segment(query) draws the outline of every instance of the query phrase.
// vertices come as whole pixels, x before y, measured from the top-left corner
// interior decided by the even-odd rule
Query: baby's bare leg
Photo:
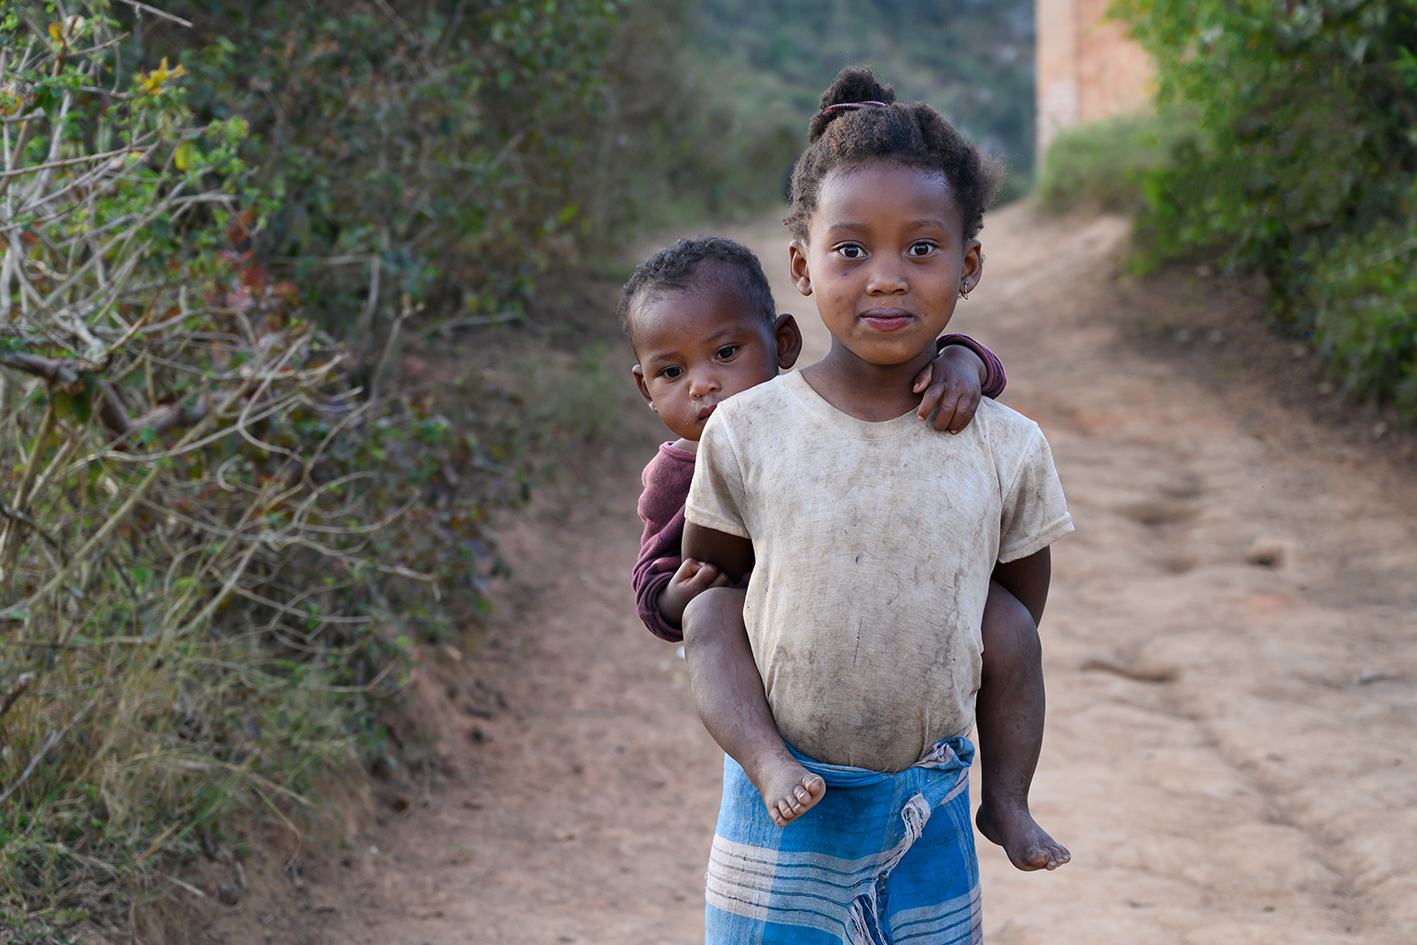
[[[745,592],[728,588],[713,588],[701,594],[688,604],[683,617],[685,654],[696,705],[705,728],[724,751],[742,766],[759,791],[773,821],[782,827],[816,804],[827,790],[822,778],[803,767],[787,748],[776,727],[746,633],[742,614]]]
[[[1039,827],[1029,813],[1028,795],[1043,740],[1045,696],[1041,664],[1041,646],[1035,622],[1022,604],[1000,585],[992,581],[983,618],[983,671],[976,707],[983,798],[975,821],[984,837],[1003,847],[1013,864],[1021,870],[1055,869],[1070,860],[1070,852]]]

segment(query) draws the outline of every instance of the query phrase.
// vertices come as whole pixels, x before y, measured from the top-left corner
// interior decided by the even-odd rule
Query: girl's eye
[[[850,259],[859,259],[864,257],[864,249],[858,245],[851,244],[848,244],[838,247],[837,252],[845,258]]]
[[[934,248],[934,244],[927,241],[919,241],[911,245],[908,255],[917,256],[925,256],[930,254]]]
[[[716,356],[721,360],[729,360],[733,358],[741,347],[741,345],[726,345],[719,349]]]
[[[682,373],[682,369],[676,366],[665,367],[661,372],[659,376],[669,380],[677,379]]]

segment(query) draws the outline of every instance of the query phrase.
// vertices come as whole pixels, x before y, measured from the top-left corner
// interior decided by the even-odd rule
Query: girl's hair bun
[[[848,67],[840,72],[832,83],[821,95],[818,112],[811,120],[808,131],[808,143],[815,143],[831,122],[850,110],[844,109],[833,109],[832,106],[862,102],[893,103],[896,99],[894,87],[878,80],[869,67]]]
[[[982,227],[982,214],[997,190],[1002,176],[1002,163],[985,155],[932,106],[925,102],[899,103],[892,87],[877,80],[870,68],[854,67],[843,70],[821,97],[821,108],[809,125],[809,145],[794,166],[790,192],[790,210],[784,220],[795,239],[806,241],[823,180],[835,170],[860,167],[877,159],[943,174],[959,207],[966,239],[973,239]],[[835,123],[843,115],[850,116],[843,122]]]

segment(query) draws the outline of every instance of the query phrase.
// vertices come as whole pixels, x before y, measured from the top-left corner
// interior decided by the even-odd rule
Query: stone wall
[[[1073,124],[1139,110],[1148,104],[1153,70],[1147,54],[1127,36],[1123,25],[1103,18],[1110,0],[1036,0],[1037,96],[1036,148],[1040,161],[1057,132]]]

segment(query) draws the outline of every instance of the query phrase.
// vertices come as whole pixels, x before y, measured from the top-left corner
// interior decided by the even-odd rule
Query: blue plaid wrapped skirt
[[[979,878],[968,792],[968,769],[975,751],[967,738],[942,740],[917,765],[895,774],[825,764],[797,755],[805,766],[825,778],[828,793],[815,807],[783,828],[773,824],[757,791],[737,762],[725,757],[724,793],[707,875],[706,942],[710,945],[949,945],[982,943]]]

